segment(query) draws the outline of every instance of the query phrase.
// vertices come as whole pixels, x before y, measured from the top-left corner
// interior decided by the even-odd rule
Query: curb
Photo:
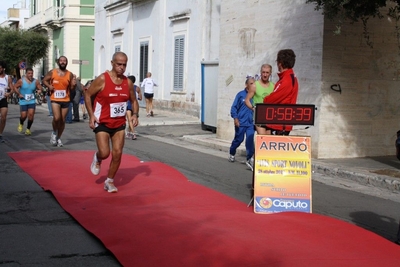
[[[320,163],[317,159],[312,159],[312,172],[325,175],[332,177],[336,177],[351,180],[359,183],[363,185],[367,185],[390,190],[395,191],[400,193],[400,180],[396,180],[389,176],[377,174],[373,174],[369,171],[345,169],[341,168],[336,165],[330,167],[329,164]],[[221,151],[226,152],[228,157],[228,155],[231,142],[224,140],[218,139],[213,135],[187,135],[182,137],[185,141],[199,145],[205,146],[214,149]],[[237,155],[246,156],[246,151],[243,143],[237,150]]]
[[[377,174],[372,174],[369,172],[365,172],[359,171],[357,172],[334,167],[330,167],[325,165],[316,163],[312,163],[312,168],[313,172],[314,172],[330,176],[331,177],[337,177],[346,179],[354,181],[364,185],[368,185],[381,188],[388,189],[392,191],[400,191],[400,181],[392,179],[390,176],[381,175]]]

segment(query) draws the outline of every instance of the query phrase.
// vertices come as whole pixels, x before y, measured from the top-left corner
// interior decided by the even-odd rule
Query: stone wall
[[[162,100],[158,100],[154,99],[153,102],[154,108],[155,110],[159,109],[163,110],[167,110],[179,113],[188,115],[199,118],[199,123],[200,121],[199,115],[200,113],[200,107],[197,103],[191,102],[176,101]]]
[[[261,63],[273,64],[273,82],[277,80],[275,61],[278,50],[286,48],[292,48],[297,56],[294,70],[299,80],[299,92],[298,103],[315,104],[317,108],[315,126],[308,128],[296,126],[291,135],[307,135],[312,137],[312,157],[317,158],[336,158],[393,155],[396,133],[400,128],[400,96],[398,92],[400,75],[400,40],[397,39],[396,22],[388,17],[381,19],[370,19],[367,28],[368,33],[364,34],[362,23],[343,23],[339,36],[334,34],[337,24],[324,18],[319,11],[314,11],[314,6],[303,1],[291,1],[289,6],[286,1],[253,0],[249,1],[232,1],[224,0],[221,5],[221,29],[220,70],[218,100],[218,115],[217,136],[222,139],[231,140],[234,134],[233,121],[230,117],[230,107],[237,92],[243,89],[246,75],[258,73]]]
[[[296,54],[296,63],[294,70],[299,80],[300,87],[298,103],[302,103],[320,105],[321,93],[323,30],[323,16],[318,12],[314,11],[314,6],[309,4],[304,0],[296,0],[290,1],[272,0],[258,0],[238,1],[222,0],[221,7],[221,27],[218,100],[217,136],[222,139],[231,140],[234,134],[233,120],[230,116],[230,108],[237,92],[243,89],[246,75],[254,75],[259,73],[260,67],[264,62],[273,65],[273,82],[277,81],[276,55],[279,50],[289,48],[294,50]],[[296,127],[292,134],[313,136],[312,146],[313,150],[318,148],[318,120],[315,126],[306,130],[302,127]]]
[[[318,158],[333,158],[393,155],[395,153],[394,144],[396,137],[396,133],[400,128],[400,96],[399,92],[400,82],[400,49],[396,31],[396,23],[387,17],[381,19],[370,19],[367,25],[368,35],[371,45],[366,44],[368,39],[364,36],[362,22],[342,25],[340,36],[332,33],[337,29],[335,22],[325,20],[324,37],[322,100],[319,125],[320,131],[318,145]],[[333,84],[340,84],[341,93],[330,89]],[[340,87],[333,86],[334,90]]]

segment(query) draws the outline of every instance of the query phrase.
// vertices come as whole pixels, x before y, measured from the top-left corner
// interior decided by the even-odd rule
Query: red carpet
[[[94,151],[62,151],[60,152],[17,152],[8,154],[42,187],[52,192],[64,209],[69,213],[86,229],[96,235],[124,266],[305,266],[400,266],[400,247],[375,234],[353,225],[334,219],[316,214],[298,213],[282,213],[270,215],[257,215],[243,203],[210,189],[187,180],[181,173],[169,166],[158,162],[148,162],[142,163],[134,156],[124,155],[115,183],[119,190],[118,194],[109,194],[102,189],[109,160],[104,161],[100,176],[93,176],[89,169]],[[45,171],[37,166],[43,166],[43,162],[47,162]]]

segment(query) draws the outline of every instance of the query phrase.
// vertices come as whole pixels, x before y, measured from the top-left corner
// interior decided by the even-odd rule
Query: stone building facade
[[[218,97],[218,120],[217,137],[229,140],[233,137],[233,122],[229,115],[230,107],[236,93],[243,88],[246,75],[258,73],[262,63],[270,63],[273,67],[273,82],[277,81],[276,54],[280,49],[289,48],[293,49],[297,55],[295,69],[300,85],[298,103],[315,104],[317,108],[315,125],[307,129],[297,126],[292,135],[306,135],[312,137],[312,157],[317,158],[336,158],[393,155],[396,133],[400,126],[399,114],[400,110],[399,100],[400,50],[396,21],[387,17],[383,19],[370,19],[368,23],[368,39],[364,36],[362,23],[348,24],[341,25],[341,35],[335,35],[336,23],[327,19],[311,5],[302,0],[285,1],[277,0],[261,0],[239,1],[221,0],[221,30],[219,64]],[[367,44],[367,40],[372,43],[372,47]]]

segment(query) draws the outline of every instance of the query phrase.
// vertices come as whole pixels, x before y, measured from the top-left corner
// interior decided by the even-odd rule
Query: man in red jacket
[[[289,49],[286,49],[278,51],[276,63],[277,62],[279,81],[275,84],[273,92],[264,98],[264,103],[271,104],[296,104],[297,100],[298,92],[298,81],[294,73],[292,68],[294,67],[295,63],[296,56],[293,50]],[[292,130],[292,126],[290,125],[266,124],[266,130],[271,130],[272,134],[279,135],[289,135],[290,131]]]

